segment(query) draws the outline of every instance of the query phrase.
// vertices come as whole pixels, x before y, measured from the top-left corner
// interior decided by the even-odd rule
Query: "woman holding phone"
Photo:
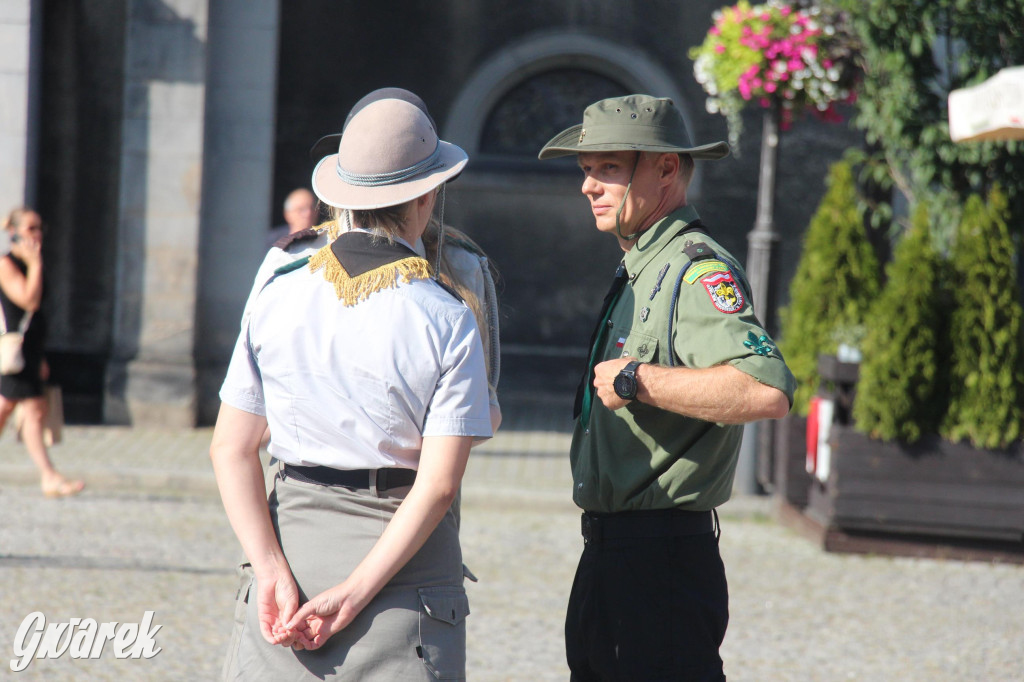
[[[41,476],[41,488],[46,497],[57,498],[78,494],[84,487],[83,481],[67,479],[56,470],[49,457],[43,435],[44,425],[48,410],[45,387],[50,371],[44,356],[46,317],[43,307],[43,262],[42,249],[43,223],[39,214],[30,208],[22,207],[13,210],[6,216],[3,226],[11,242],[11,251],[0,259],[0,308],[3,332],[21,332],[23,336],[22,346],[23,368],[16,373],[0,375],[0,431],[20,403],[22,414],[21,438]]]

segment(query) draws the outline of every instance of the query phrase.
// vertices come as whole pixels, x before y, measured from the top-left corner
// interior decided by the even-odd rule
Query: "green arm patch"
[[[765,334],[759,337],[752,332],[747,332],[748,339],[743,342],[744,345],[755,353],[766,358],[776,351],[771,341]]]
[[[729,272],[728,266],[720,260],[707,260],[693,263],[686,272],[684,278],[687,283],[692,285],[699,279],[708,274],[716,272]]]

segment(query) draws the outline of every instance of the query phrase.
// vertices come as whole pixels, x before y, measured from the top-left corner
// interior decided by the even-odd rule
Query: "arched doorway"
[[[621,253],[610,239],[596,231],[580,188],[581,176],[573,158],[542,162],[536,160],[540,148],[555,134],[581,120],[584,107],[603,98],[639,92],[672,98],[686,116],[687,106],[673,78],[646,54],[596,37],[569,33],[547,33],[528,38],[495,54],[478,68],[457,96],[445,120],[443,137],[464,147],[472,159],[465,173],[450,188],[446,221],[467,230],[494,258],[501,274],[503,375],[528,388],[541,381],[547,391],[573,388],[583,365],[594,318]],[[700,179],[695,177],[690,196],[699,197]]]

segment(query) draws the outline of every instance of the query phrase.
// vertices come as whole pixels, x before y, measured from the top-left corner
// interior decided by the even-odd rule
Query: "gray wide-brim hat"
[[[723,141],[693,147],[682,114],[670,99],[641,95],[630,95],[598,101],[585,109],[582,124],[573,126],[561,132],[544,145],[538,156],[542,160],[581,153],[621,151],[644,151],[668,153],[685,153],[698,160],[717,160],[729,155],[729,146]]]
[[[384,99],[369,104],[354,115],[341,136],[337,153],[326,156],[316,166],[312,175],[312,188],[317,197],[326,204],[339,208],[355,210],[369,210],[402,204],[429,192],[460,173],[468,161],[468,155],[458,146],[439,139],[427,115],[415,105],[399,99]]]
[[[383,99],[398,99],[411,103],[424,112],[436,132],[437,127],[424,101],[416,94],[406,89],[395,87],[384,87],[370,92],[359,100],[352,108],[348,114],[342,127],[342,132],[347,127],[352,118],[368,105]],[[335,133],[323,136],[314,143],[310,150],[310,159],[317,162],[324,157],[337,151],[342,133]]]

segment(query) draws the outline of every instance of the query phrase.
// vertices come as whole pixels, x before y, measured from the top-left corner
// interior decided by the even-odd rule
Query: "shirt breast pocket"
[[[635,357],[640,361],[645,363],[657,361],[658,341],[656,337],[634,330],[628,333],[624,338],[620,337],[621,348],[617,343],[618,357]]]

